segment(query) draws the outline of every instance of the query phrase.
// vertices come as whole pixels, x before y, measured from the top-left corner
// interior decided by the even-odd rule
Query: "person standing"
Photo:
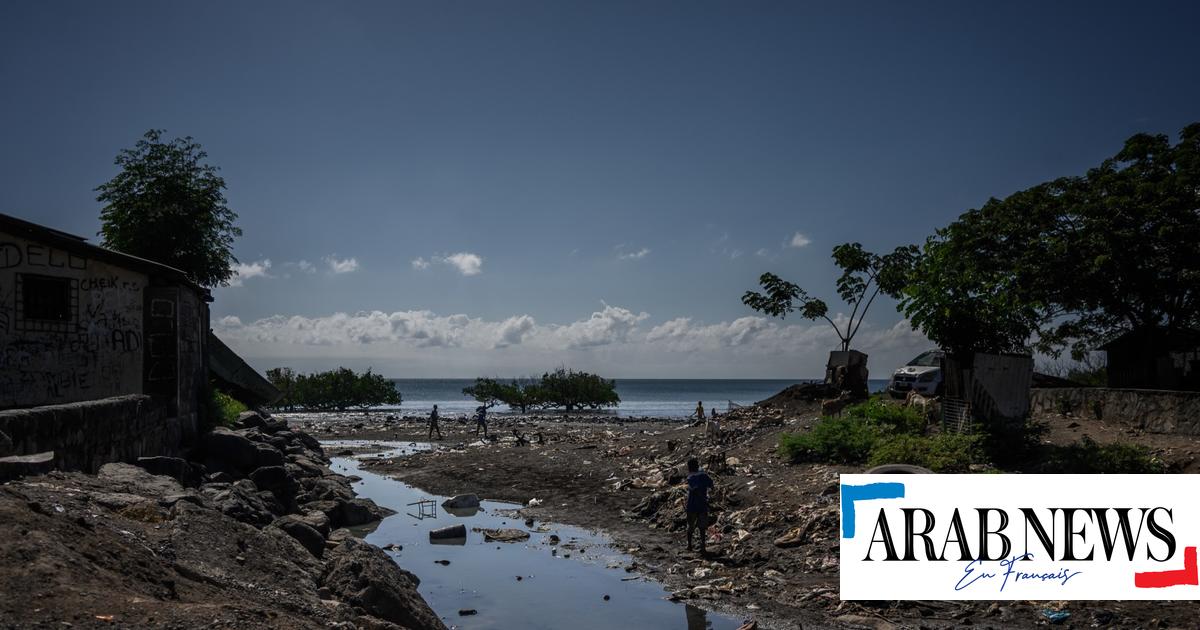
[[[437,431],[437,439],[443,439],[438,423],[439,416],[438,413],[438,407],[435,403],[431,412],[429,422],[429,439],[432,440],[434,432]]]
[[[487,405],[482,405],[476,409],[475,421],[476,420],[475,434],[478,434],[481,426],[482,428],[484,437],[487,439],[488,435],[486,414],[487,412]]]
[[[686,506],[687,530],[687,548],[690,552],[693,548],[693,531],[699,529],[699,550],[701,554],[706,553],[706,544],[709,506],[708,501],[708,490],[714,486],[712,479],[704,472],[699,470],[699,461],[695,458],[691,458],[687,461],[688,475],[686,480],[688,487],[688,492]]]
[[[696,410],[693,415],[695,416],[697,420],[701,422],[705,420],[705,413],[702,401],[698,401]]]

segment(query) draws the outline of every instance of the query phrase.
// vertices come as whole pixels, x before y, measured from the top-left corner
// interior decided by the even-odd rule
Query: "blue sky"
[[[394,377],[529,373],[564,364],[622,377],[816,377],[834,340],[822,326],[757,318],[738,298],[770,269],[835,302],[830,248],[854,239],[877,251],[916,241],[989,198],[1095,165],[1135,131],[1173,133],[1200,118],[1199,41],[1194,34],[1200,11],[1193,3],[792,3],[618,2],[308,3],[6,2],[0,10],[0,211],[89,236],[99,229],[94,187],[114,175],[113,156],[151,127],[197,138],[221,168],[245,233],[234,250],[244,265],[240,285],[215,290],[214,328],[259,367],[288,364],[305,369],[368,364]],[[877,303],[861,342],[878,377],[928,345],[887,303]]]

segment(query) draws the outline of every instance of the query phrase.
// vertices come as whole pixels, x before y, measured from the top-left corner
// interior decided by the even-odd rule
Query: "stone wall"
[[[0,231],[0,408],[65,403],[143,392],[142,376],[143,354],[143,291],[149,281],[146,275]],[[30,316],[29,289],[37,281],[59,282],[67,303],[67,316],[59,320],[45,320]]]
[[[57,468],[95,472],[104,463],[132,461],[141,456],[179,454],[184,433],[183,423],[170,414],[170,405],[159,403],[147,395],[128,395],[91,401],[0,411],[0,430],[12,440],[11,452],[0,455],[24,455],[53,450]]]
[[[1188,392],[1153,390],[1097,388],[1033,388],[1031,392],[1031,411],[1034,417],[1060,413],[1066,407],[1076,414],[1093,417],[1096,409],[1100,411],[1102,419],[1115,422],[1121,422],[1155,433],[1200,435],[1200,392]]]

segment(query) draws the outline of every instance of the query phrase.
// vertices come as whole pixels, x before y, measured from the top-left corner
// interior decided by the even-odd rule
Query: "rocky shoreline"
[[[418,578],[398,566],[386,552],[355,537],[349,528],[367,525],[391,513],[370,500],[355,497],[350,478],[333,473],[320,443],[307,434],[289,429],[285,422],[251,412],[242,415],[237,429],[217,428],[206,436],[188,458],[148,457],[133,464],[105,464],[96,475],[59,472],[9,482],[0,487],[0,535],[8,542],[0,548],[0,592],[7,594],[0,606],[0,627],[295,628],[444,629],[445,625],[417,593]]]

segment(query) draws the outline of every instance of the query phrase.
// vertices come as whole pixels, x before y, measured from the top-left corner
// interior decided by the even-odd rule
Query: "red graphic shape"
[[[1184,551],[1184,568],[1180,570],[1172,570],[1156,572],[1136,572],[1134,578],[1135,586],[1139,588],[1161,588],[1179,585],[1200,585],[1200,572],[1198,572],[1197,553],[1197,547],[1186,547]]]

